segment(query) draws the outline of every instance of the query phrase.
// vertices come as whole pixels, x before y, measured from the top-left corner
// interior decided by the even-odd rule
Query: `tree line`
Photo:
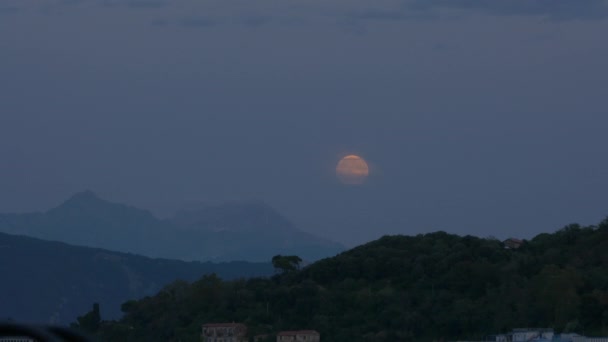
[[[441,232],[411,236],[387,236],[300,269],[300,259],[295,256],[276,256],[272,261],[277,271],[273,277],[224,281],[215,275],[206,275],[194,282],[176,281],[166,286],[156,295],[122,304],[124,317],[117,321],[101,321],[95,325],[86,320],[74,324],[108,341],[199,341],[202,323],[221,322],[241,322],[248,326],[250,335],[272,334],[282,330],[316,329],[324,341],[438,341],[450,339],[481,339],[489,335],[508,331],[513,328],[534,326],[554,328],[558,332],[575,332],[587,335],[608,335],[608,219],[599,224],[585,227],[575,224],[569,225],[552,234],[540,234],[516,249],[508,249],[497,239],[455,235]]]

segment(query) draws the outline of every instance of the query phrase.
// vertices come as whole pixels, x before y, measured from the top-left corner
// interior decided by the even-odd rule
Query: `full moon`
[[[364,159],[356,155],[348,155],[341,159],[338,163],[336,167],[336,174],[338,178],[342,183],[352,185],[358,185],[363,183],[369,174],[369,169],[368,165]]]

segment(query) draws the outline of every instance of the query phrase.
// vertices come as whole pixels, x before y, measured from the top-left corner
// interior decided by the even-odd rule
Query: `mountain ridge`
[[[74,320],[78,313],[89,308],[92,302],[100,303],[104,316],[118,318],[120,315],[120,304],[127,300],[137,299],[147,295],[154,295],[163,285],[177,280],[192,281],[205,274],[216,274],[225,279],[234,279],[255,276],[266,276],[272,274],[272,266],[268,263],[251,263],[243,262],[213,263],[189,262],[165,259],[155,259],[133,254],[117,252],[104,249],[70,245],[62,242],[44,240],[36,238],[0,233],[0,274],[4,275],[0,286],[0,319],[10,318],[21,322],[66,324]]]
[[[75,194],[56,207],[42,213],[0,214],[0,232],[28,236],[96,248],[102,248],[147,256],[192,261],[227,261],[242,260],[263,262],[278,254],[297,254],[309,262],[334,255],[345,249],[342,245],[298,229],[288,220],[262,201],[235,201],[178,211],[172,218],[160,219],[147,210],[102,199],[89,189]]]

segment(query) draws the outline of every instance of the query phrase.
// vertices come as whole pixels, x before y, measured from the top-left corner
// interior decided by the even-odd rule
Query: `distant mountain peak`
[[[71,199],[82,200],[101,200],[101,199],[96,193],[91,190],[88,189],[83,191],[75,193],[69,200]]]
[[[150,220],[155,220],[149,211],[140,209],[124,204],[112,202],[99,197],[97,194],[90,190],[86,190],[73,195],[57,207],[49,210],[47,214],[63,216],[67,214],[71,217],[78,216],[93,218],[94,217],[100,218],[102,217],[108,220],[117,221],[124,219],[125,215],[135,217],[144,218]]]
[[[0,232],[8,232],[87,246],[147,255],[154,257],[176,258],[184,260],[267,260],[275,254],[298,255],[307,260],[314,260],[336,254],[344,249],[341,245],[300,230],[291,222],[263,200],[242,200],[188,207],[177,213],[174,217],[160,220],[148,211],[126,204],[113,202],[100,197],[89,189],[74,194],[57,207],[36,215],[27,214],[9,217],[0,221]]]
[[[86,205],[84,206],[97,205],[101,204],[110,203],[97,196],[93,191],[89,190],[84,190],[73,195],[61,204],[59,207],[66,207],[79,206]]]

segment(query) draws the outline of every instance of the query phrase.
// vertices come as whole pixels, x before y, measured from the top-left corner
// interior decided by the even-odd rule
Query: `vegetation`
[[[297,256],[287,256],[277,255],[272,258],[272,264],[276,271],[280,271],[283,273],[289,272],[293,272],[300,269],[300,265],[303,260]]]
[[[73,323],[71,326],[74,328],[81,328],[82,330],[94,333],[98,331],[100,326],[101,320],[100,309],[98,303],[93,303],[93,309],[89,312],[84,315],[77,318],[77,323]]]
[[[223,281],[215,275],[209,275],[192,283],[178,281],[167,286],[155,296],[123,303],[124,316],[120,321],[103,321],[97,335],[106,341],[199,341],[201,324],[213,322],[244,322],[249,328],[251,336],[291,329],[317,329],[325,341],[429,341],[460,338],[479,339],[487,335],[525,326],[553,327],[558,331],[571,331],[594,335],[608,335],[608,219],[596,226],[569,225],[553,234],[540,234],[517,249],[506,249],[501,241],[468,236],[462,237],[441,232],[414,236],[388,236],[298,270],[287,270],[268,278],[255,278],[247,280]]]

